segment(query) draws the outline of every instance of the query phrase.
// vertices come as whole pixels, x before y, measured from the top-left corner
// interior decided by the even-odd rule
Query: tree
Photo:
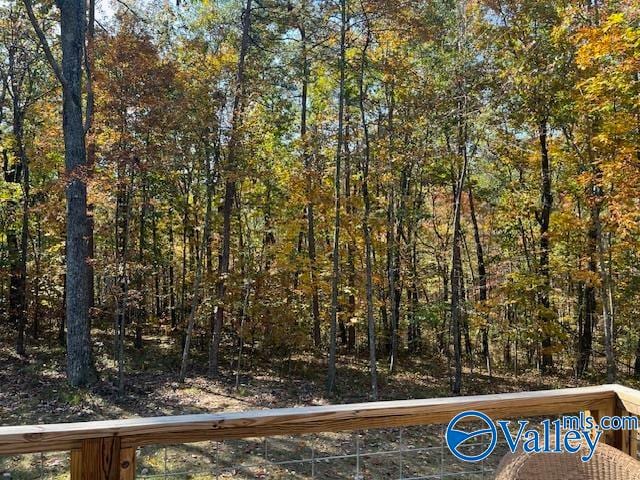
[[[376,328],[374,314],[373,281],[373,259],[370,218],[371,214],[371,200],[369,190],[369,173],[371,162],[371,150],[369,128],[365,103],[367,99],[367,87],[365,83],[365,76],[367,65],[367,54],[372,38],[372,33],[367,12],[363,11],[366,30],[366,39],[362,47],[359,80],[358,79],[359,104],[364,142],[364,149],[361,169],[362,173],[362,194],[364,205],[362,224],[365,246],[365,253],[366,283],[365,287],[367,328],[368,334],[370,381],[372,398],[376,399],[378,394],[376,343]]]
[[[339,303],[340,266],[341,188],[342,176],[341,172],[344,143],[344,122],[346,79],[346,35],[348,18],[346,0],[340,0],[340,49],[338,65],[339,74],[338,119],[337,141],[335,162],[334,193],[334,220],[333,237],[332,270],[331,317],[327,385],[327,392],[333,393],[336,386],[336,353],[337,347],[336,343]]]
[[[135,323],[135,347],[140,350],[143,345],[143,329],[147,314],[147,284],[144,279],[150,274],[147,264],[147,224],[151,200],[153,178],[162,168],[161,154],[166,142],[161,122],[172,121],[166,113],[170,104],[170,96],[175,86],[171,62],[161,60],[156,47],[139,20],[127,12],[118,14],[120,27],[115,35],[101,34],[93,50],[98,56],[96,65],[100,69],[93,74],[92,91],[96,95],[99,108],[92,129],[92,137],[109,138],[94,148],[93,156],[97,158],[100,167],[94,175],[94,183],[103,194],[108,191],[107,185],[115,184],[114,196],[93,195],[94,212],[106,211],[111,213],[113,248],[104,248],[100,260],[93,263],[105,282],[110,286],[108,304],[114,307],[115,355],[118,366],[118,384],[120,395],[125,391],[125,341],[128,324]],[[98,249],[102,247],[100,237],[104,232],[98,227]]]
[[[640,133],[637,5],[629,3],[494,0],[434,2],[316,1],[133,3],[122,4],[110,22],[94,23],[94,1],[27,2],[5,2],[0,27],[0,232],[0,306],[19,352],[28,331],[65,334],[65,316],[69,335],[69,379],[76,386],[93,381],[90,334],[114,336],[113,350],[96,341],[96,354],[113,353],[120,393],[140,351],[161,342],[181,380],[192,372],[226,375],[224,357],[231,358],[237,385],[257,362],[268,361],[285,376],[327,355],[327,391],[336,393],[340,362],[368,369],[366,394],[383,397],[379,360],[384,357],[390,374],[425,360],[449,374],[454,393],[462,393],[465,369],[486,368],[489,374],[543,372],[591,377],[605,371],[614,379],[617,363],[640,367],[637,305],[640,301],[639,186]],[[60,12],[64,34],[59,47],[52,21]],[[63,131],[55,125],[60,91],[64,108]]]
[[[247,0],[242,15],[242,31],[231,122],[231,127],[226,164],[224,168],[225,177],[225,188],[224,199],[222,207],[223,221],[218,267],[218,276],[216,290],[216,304],[215,317],[209,350],[209,375],[214,376],[218,374],[220,341],[224,322],[224,306],[227,277],[229,273],[231,240],[231,222],[233,206],[236,199],[237,179],[237,159],[240,147],[240,138],[245,104],[246,74],[246,58],[249,51],[252,13],[252,0]]]
[[[492,368],[489,335],[489,328],[488,319],[486,319],[486,303],[488,299],[487,274],[484,251],[475,206],[473,194],[473,187],[469,183],[468,190],[468,195],[469,207],[473,228],[476,251],[478,279],[480,308],[484,314],[486,324],[482,326],[482,353],[484,357],[486,368],[490,376],[492,375]]]
[[[48,86],[46,77],[42,71],[41,53],[38,40],[21,20],[25,12],[19,5],[12,2],[2,8],[7,22],[2,25],[2,36],[0,44],[7,61],[0,69],[0,74],[4,95],[8,96],[12,116],[11,120],[12,148],[11,154],[4,149],[4,180],[19,185],[22,191],[19,235],[14,221],[7,231],[7,237],[10,265],[9,322],[16,327],[16,353],[23,356],[26,352],[25,343],[25,331],[28,321],[27,272],[29,241],[30,205],[30,168],[25,135],[28,119],[27,115],[41,97]],[[34,318],[34,336],[38,337],[37,319]],[[11,217],[18,216],[16,205],[12,208]]]
[[[61,67],[54,57],[46,37],[35,16],[30,0],[24,0],[29,18],[38,36],[47,59],[62,87],[63,93],[63,122],[66,174],[68,181],[66,189],[67,210],[66,241],[66,285],[67,363],[67,374],[70,384],[74,386],[89,385],[97,379],[92,352],[91,335],[91,322],[89,314],[91,295],[89,289],[92,284],[91,279],[89,240],[91,236],[91,226],[87,212],[87,187],[88,175],[82,100],[83,68],[85,56],[86,14],[85,2],[78,0],[59,0],[62,59]]]

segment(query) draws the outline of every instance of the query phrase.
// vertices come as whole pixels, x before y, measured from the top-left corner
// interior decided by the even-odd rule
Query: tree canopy
[[[464,371],[478,369],[561,371],[571,375],[615,377],[618,371],[640,373],[640,6],[633,0],[434,0],[399,2],[368,0],[217,0],[170,3],[129,0],[114,3],[112,14],[96,14],[94,2],[37,2],[8,0],[0,3],[0,149],[3,173],[0,183],[0,329],[14,339],[16,353],[25,356],[42,335],[55,335],[67,347],[69,380],[78,385],[95,381],[93,349],[108,350],[119,371],[113,382],[127,389],[127,348],[145,349],[165,336],[183,354],[172,375],[182,380],[196,370],[215,378],[222,370],[248,370],[248,356],[285,360],[307,351],[326,359],[329,392],[340,388],[340,364],[352,355],[368,357],[372,397],[378,396],[377,372],[393,373],[413,356],[436,356],[447,362],[453,393],[464,391]],[[75,32],[77,43],[68,45],[60,31]],[[95,365],[98,375],[111,375],[103,365]],[[80,10],[78,25],[68,22]]]

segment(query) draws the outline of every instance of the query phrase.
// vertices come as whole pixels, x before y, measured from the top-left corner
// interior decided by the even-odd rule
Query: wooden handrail
[[[620,385],[613,385],[614,389],[618,398],[619,406],[623,408],[629,413],[635,415],[640,415],[640,391],[632,389],[628,387]]]
[[[0,427],[0,455],[72,450],[72,479],[132,479],[136,447],[146,445],[163,445],[227,439],[385,428],[446,423],[458,413],[467,410],[481,410],[492,418],[527,417],[562,414],[588,410],[596,417],[622,412],[640,413],[640,392],[617,385],[600,386],[477,396],[398,401],[250,411],[245,412],[131,419],[47,425]],[[631,437],[612,437],[608,440],[620,448],[632,444]],[[103,467],[97,474],[91,466],[97,463]]]
[[[128,419],[46,425],[0,427],[0,454],[57,451],[79,448],[82,440],[106,437],[120,437],[124,446],[156,444],[170,444],[224,439],[341,431],[445,423],[458,413],[467,410],[480,410],[493,417],[510,416],[533,416],[574,412],[587,409],[594,410],[610,406],[616,399],[615,387],[606,385],[589,387],[490,395],[412,400],[249,411],[245,412]]]

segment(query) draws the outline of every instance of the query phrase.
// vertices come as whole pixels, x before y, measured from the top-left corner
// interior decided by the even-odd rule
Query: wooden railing
[[[640,415],[640,392],[617,384],[591,387],[477,396],[384,402],[315,407],[265,410],[231,413],[178,416],[46,425],[0,427],[0,455],[63,451],[71,451],[71,480],[131,480],[135,478],[136,447],[148,445],[169,445],[206,441],[326,432],[334,432],[448,423],[458,413],[468,410],[479,410],[494,418],[532,417],[588,411],[596,420],[605,415]],[[636,456],[636,431],[615,431],[603,436],[604,441],[631,455]]]

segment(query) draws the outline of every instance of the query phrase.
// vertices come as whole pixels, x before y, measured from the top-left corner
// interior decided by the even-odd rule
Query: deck
[[[130,419],[77,423],[0,427],[0,457],[66,451],[65,475],[72,480],[129,480],[144,478],[398,478],[489,478],[499,456],[494,458],[494,464],[466,464],[457,466],[446,458],[441,436],[442,427],[461,411],[474,410],[483,412],[493,419],[555,417],[561,414],[587,412],[597,420],[606,415],[640,415],[640,392],[620,385],[605,385],[590,387],[491,395],[250,411],[245,412]],[[635,457],[637,453],[636,431],[610,431],[601,440]],[[225,459],[231,450],[220,447],[236,441],[236,454],[245,458]],[[323,439],[324,449],[316,447],[308,438]],[[332,466],[332,473],[324,475],[320,472],[328,467]],[[326,447],[332,441],[338,445],[334,450]],[[177,462],[182,464],[181,468],[171,468]],[[433,457],[433,465],[426,461],[427,457]],[[382,475],[383,463],[388,472]],[[179,457],[196,459],[190,462]]]

